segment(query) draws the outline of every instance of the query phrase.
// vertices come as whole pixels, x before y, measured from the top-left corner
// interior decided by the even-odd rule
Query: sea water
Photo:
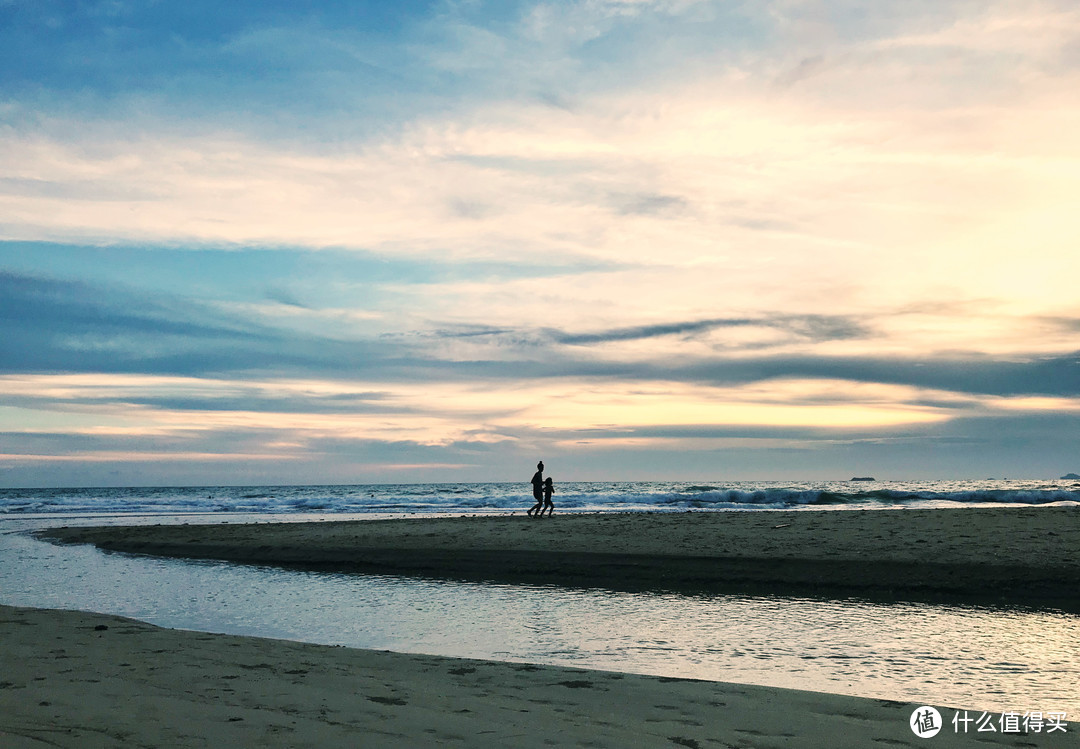
[[[392,484],[337,486],[254,486],[39,489],[0,489],[0,515],[104,513],[244,513],[267,514],[311,513],[326,514],[386,513],[497,512],[527,509],[533,502],[530,485],[525,481],[518,483]],[[1080,502],[1080,480],[1002,480],[951,481],[720,482],[556,482],[554,499],[559,512],[680,511],[699,509],[877,509],[881,508],[1070,503]]]
[[[562,665],[794,688],[998,712],[1061,711],[1080,716],[1080,616],[1060,611],[758,596],[686,595],[421,580],[389,576],[308,572],[214,562],[172,560],[102,552],[89,546],[59,546],[32,539],[28,531],[51,525],[180,522],[254,522],[423,515],[521,512],[532,500],[520,485],[471,484],[452,486],[286,487],[207,487],[192,489],[3,490],[0,500],[0,604],[111,612],[170,627],[407,652]],[[1080,487],[1073,482],[997,482],[886,485],[848,484],[593,483],[569,485],[557,496],[559,511],[681,511],[732,508],[835,510],[850,508],[1075,503]]]

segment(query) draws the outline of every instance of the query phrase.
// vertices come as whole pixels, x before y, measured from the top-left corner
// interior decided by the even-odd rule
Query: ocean
[[[481,513],[521,512],[532,505],[531,486],[525,481],[518,483],[391,484],[331,486],[233,486],[43,489],[0,489],[0,514],[150,514],[231,513],[286,515],[294,513],[327,515]],[[812,509],[863,509],[1080,503],[1080,480],[983,480],[913,481],[751,482],[695,481],[576,482],[556,483],[554,499],[558,512],[589,512]]]
[[[529,483],[146,488],[0,489],[0,604],[87,610],[127,616],[167,627],[415,653],[537,663],[794,688],[993,712],[1064,711],[1072,718],[1080,714],[1080,615],[1058,610],[770,596],[686,595],[475,583],[308,571],[108,553],[92,547],[53,545],[31,537],[32,530],[53,525],[293,521],[524,512],[533,503]],[[870,509],[1020,505],[1080,505],[1080,480],[983,480],[971,481],[711,482],[556,482],[556,512],[840,511]]]

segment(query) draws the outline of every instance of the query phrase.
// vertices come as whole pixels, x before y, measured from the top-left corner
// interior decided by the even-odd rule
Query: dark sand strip
[[[955,735],[950,727],[933,739],[918,739],[907,724],[916,705],[800,691],[530,665],[408,655],[164,629],[128,619],[87,613],[0,607],[0,746],[5,749],[155,747],[236,747],[341,748],[509,747],[690,748],[721,747],[1048,747],[1077,746],[1076,733]],[[952,711],[938,705],[947,722]]]
[[[40,536],[68,543],[91,543],[108,550],[178,557],[454,579],[687,592],[735,592],[822,596],[852,595],[880,599],[1046,606],[1080,611],[1080,507],[1008,507],[914,510],[567,515],[537,521],[520,515],[336,522],[50,529]]]

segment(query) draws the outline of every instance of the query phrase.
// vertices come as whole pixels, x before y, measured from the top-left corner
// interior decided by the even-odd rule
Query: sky
[[[554,480],[781,480],[1054,477],[1080,469],[1080,7],[1069,1],[627,0],[338,2],[105,0],[0,0],[0,487],[526,481],[541,458]]]

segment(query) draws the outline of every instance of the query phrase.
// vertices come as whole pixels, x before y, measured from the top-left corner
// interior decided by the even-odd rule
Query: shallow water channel
[[[59,546],[34,540],[25,531],[52,524],[166,522],[162,519],[0,519],[0,604],[87,610],[126,616],[169,627],[406,652],[538,663],[794,688],[997,712],[1066,711],[1070,719],[1080,715],[1080,616],[1063,612],[755,596],[662,594],[421,580],[400,577],[310,572],[212,562],[194,562],[106,553],[89,546]]]

